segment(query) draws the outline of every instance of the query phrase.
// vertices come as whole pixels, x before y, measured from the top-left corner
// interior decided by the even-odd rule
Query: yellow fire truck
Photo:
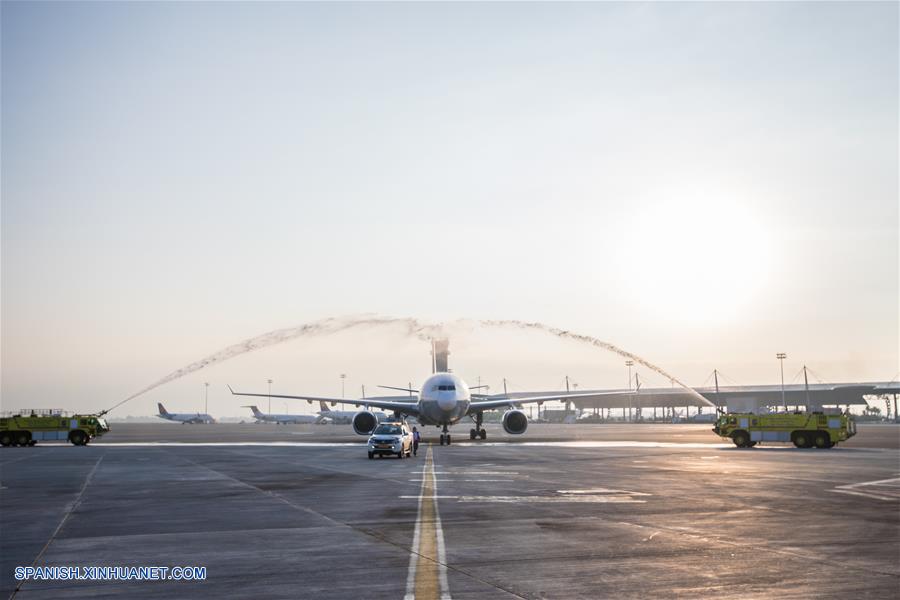
[[[14,446],[34,446],[38,441],[55,440],[68,441],[77,446],[86,445],[93,439],[102,435],[109,431],[109,427],[102,415],[66,415],[63,411],[54,409],[25,409],[16,414],[11,414],[0,417],[0,443],[3,447]]]
[[[761,442],[770,441],[791,442],[799,448],[830,448],[840,442],[845,441],[856,434],[856,425],[851,416],[844,414],[825,414],[821,412],[787,412],[770,414],[732,413],[720,415],[713,430],[718,436],[731,439],[736,446],[743,448],[750,448]]]

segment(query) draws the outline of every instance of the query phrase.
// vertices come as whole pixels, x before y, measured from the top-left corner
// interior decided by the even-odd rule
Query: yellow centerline
[[[450,600],[446,577],[443,534],[437,505],[436,488],[432,447],[428,445],[423,471],[421,491],[419,498],[418,515],[409,570],[405,600]]]

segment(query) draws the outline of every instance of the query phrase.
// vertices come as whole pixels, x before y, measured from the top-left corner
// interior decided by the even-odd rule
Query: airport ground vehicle
[[[413,437],[407,424],[401,420],[380,423],[373,432],[368,441],[368,458],[373,459],[375,455],[381,456],[388,455],[396,455],[400,458],[412,456]]]
[[[98,415],[68,415],[58,409],[29,409],[0,418],[0,446],[32,446],[39,441],[52,440],[67,440],[78,447],[88,444],[92,439],[103,435],[110,429],[105,419]]]
[[[856,424],[850,416],[845,414],[825,414],[821,412],[791,412],[764,414],[740,413],[723,414],[719,417],[713,430],[716,434],[732,440],[737,447],[750,448],[763,441],[791,442],[799,448],[830,448],[840,442],[845,441],[856,434]]]

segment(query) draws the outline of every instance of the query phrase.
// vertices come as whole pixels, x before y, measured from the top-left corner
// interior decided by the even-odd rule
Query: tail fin
[[[249,407],[255,417],[260,418],[264,416],[259,410],[257,406],[253,405],[249,406]]]
[[[326,413],[331,412],[330,409],[324,401],[320,401],[320,412],[322,413]]]
[[[167,415],[169,414],[161,403],[158,403],[158,408],[160,416],[161,415]]]

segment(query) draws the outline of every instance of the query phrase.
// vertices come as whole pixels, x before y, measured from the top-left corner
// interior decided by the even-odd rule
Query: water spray
[[[619,355],[627,359],[632,360],[659,374],[677,384],[698,400],[705,406],[715,407],[715,404],[711,402],[693,389],[661,368],[637,355],[620,348],[615,345],[593,337],[556,328],[537,322],[526,322],[515,320],[482,320],[477,322],[481,325],[489,327],[514,328],[524,330],[535,330],[550,334],[562,339],[572,340],[598,347]]]
[[[356,328],[372,326],[403,326],[405,336],[427,341],[447,335],[446,331],[454,327],[472,323],[484,327],[539,331],[556,337],[586,344],[603,349],[639,363],[679,385],[704,406],[716,406],[691,388],[661,368],[635,354],[593,337],[556,328],[537,322],[527,322],[515,320],[460,320],[445,324],[430,323],[409,317],[394,317],[374,315],[332,317],[293,327],[270,331],[234,344],[178,369],[99,413],[100,417],[130,401],[158,387],[205,368],[219,364],[241,355],[300,338],[334,334]]]

